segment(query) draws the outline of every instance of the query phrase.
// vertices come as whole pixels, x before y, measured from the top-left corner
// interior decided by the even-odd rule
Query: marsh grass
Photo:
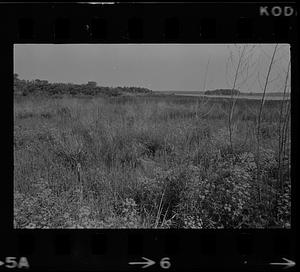
[[[138,97],[92,98],[40,98],[28,97],[14,101],[14,216],[15,228],[245,228],[290,227],[290,188],[289,163],[285,159],[280,169],[284,186],[284,194],[278,195],[276,180],[278,168],[278,135],[276,125],[280,113],[279,108],[280,102],[266,100],[262,114],[260,159],[261,175],[261,199],[258,198],[255,188],[257,166],[255,162],[255,118],[253,114],[259,106],[258,102],[240,100],[236,102],[232,135],[233,153],[230,147],[230,137],[226,124],[224,112],[228,112],[229,104],[227,100],[215,99],[207,102],[199,98],[142,96]],[[81,166],[81,178],[79,183],[76,168],[79,162]]]

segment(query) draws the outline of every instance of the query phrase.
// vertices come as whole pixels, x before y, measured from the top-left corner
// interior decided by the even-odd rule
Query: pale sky
[[[193,91],[206,89],[233,88],[234,72],[237,66],[239,53],[243,52],[243,45],[209,44],[14,44],[14,73],[18,73],[20,78],[28,80],[41,79],[51,82],[59,82],[84,84],[90,81],[96,81],[99,86],[131,86],[148,88],[155,91],[165,90]],[[235,88],[244,91],[260,92],[264,82],[275,44],[249,44],[244,53],[244,58],[249,55],[248,61],[244,61],[243,71],[238,78]],[[270,77],[272,81],[269,85],[268,92],[281,92],[290,57],[290,47],[286,44],[279,44],[275,57],[275,62]],[[228,62],[231,51],[233,62]]]

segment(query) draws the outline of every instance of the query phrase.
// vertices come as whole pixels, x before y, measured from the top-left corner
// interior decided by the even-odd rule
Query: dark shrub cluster
[[[44,95],[48,96],[69,95],[92,95],[119,96],[125,93],[133,93],[131,94],[143,93],[141,94],[151,93],[152,91],[146,88],[136,87],[109,87],[97,86],[95,82],[89,82],[86,84],[60,83],[50,83],[45,80],[36,79],[31,81],[19,79],[17,73],[14,76],[14,93],[20,95],[26,96],[31,95]]]

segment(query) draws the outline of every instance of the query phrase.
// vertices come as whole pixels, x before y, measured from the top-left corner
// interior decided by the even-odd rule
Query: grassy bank
[[[134,97],[94,98],[65,98],[61,99],[47,98],[20,97],[14,101],[14,215],[16,228],[249,228],[290,227],[290,175],[289,144],[280,164],[284,188],[278,187],[278,138],[278,122],[280,114],[281,101],[266,101],[262,117],[260,159],[261,177],[257,180],[257,172],[255,125],[259,105],[259,101],[241,100],[237,101],[233,131],[233,151],[230,147],[226,113],[229,111],[230,103],[224,100],[188,97],[166,96],[148,96]]]

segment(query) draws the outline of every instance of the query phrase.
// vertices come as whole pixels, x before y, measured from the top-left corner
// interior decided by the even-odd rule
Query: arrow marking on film
[[[286,258],[281,258],[287,262],[281,263],[270,263],[270,265],[283,265],[285,266],[284,269],[290,268],[296,265],[296,264],[295,262],[290,260]]]
[[[3,263],[5,262],[0,261],[0,266],[1,266],[6,263]]]
[[[145,265],[141,268],[145,268],[155,264],[155,262],[145,257],[141,257],[145,260],[147,261],[145,262],[129,262],[130,265],[138,265],[136,264]]]

